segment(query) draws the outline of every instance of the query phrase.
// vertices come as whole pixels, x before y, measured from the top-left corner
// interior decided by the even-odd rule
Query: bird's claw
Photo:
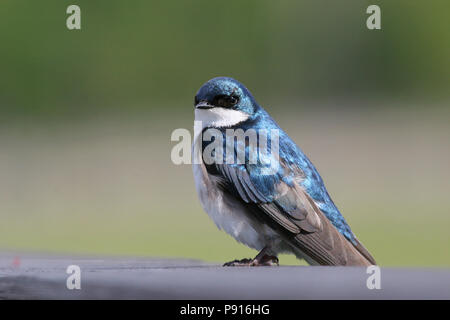
[[[247,258],[245,258],[240,260],[236,259],[232,261],[224,263],[223,266],[250,266],[251,262],[252,264],[253,259]]]
[[[275,256],[269,256],[265,255],[262,259],[256,259],[258,258],[253,259],[245,258],[240,260],[236,259],[232,261],[228,262],[223,265],[224,267],[233,266],[251,266],[249,267],[258,266],[278,266],[279,264],[279,259]]]

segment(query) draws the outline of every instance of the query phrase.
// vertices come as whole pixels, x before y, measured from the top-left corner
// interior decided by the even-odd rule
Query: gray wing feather
[[[273,197],[266,196],[253,184],[249,173],[244,166],[216,165],[216,167],[221,174],[236,191],[243,202],[256,206],[261,214],[265,214],[279,229],[284,230],[284,237],[291,246],[299,249],[317,263],[323,265],[366,265],[375,264],[375,261],[359,241],[356,246],[346,239],[333,225],[303,188],[296,181],[292,186],[280,181],[275,187],[277,191]]]

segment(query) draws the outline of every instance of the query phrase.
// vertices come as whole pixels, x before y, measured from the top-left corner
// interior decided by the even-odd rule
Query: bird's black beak
[[[215,106],[209,103],[209,102],[202,100],[204,101],[201,101],[197,104],[195,106],[196,109],[209,109],[214,107]]]

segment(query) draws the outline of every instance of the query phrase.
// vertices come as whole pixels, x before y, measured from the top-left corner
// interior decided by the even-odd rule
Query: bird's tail
[[[359,240],[355,238],[356,245],[354,244],[355,249],[364,257],[369,261],[371,265],[375,265],[377,264],[374,258]]]

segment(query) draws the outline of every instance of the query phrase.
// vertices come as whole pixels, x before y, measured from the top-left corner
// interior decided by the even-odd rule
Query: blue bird
[[[236,260],[224,264],[224,266],[255,266],[278,265],[278,253],[290,253],[312,265],[355,266],[366,266],[376,264],[374,258],[356,237],[328,194],[323,181],[315,167],[302,151],[276,123],[272,118],[256,101],[248,89],[237,80],[227,77],[218,77],[208,81],[200,88],[195,97],[195,121],[201,123],[201,130],[197,130],[193,145],[193,169],[196,189],[203,207],[218,227],[233,237],[239,242],[259,251],[255,258]],[[239,131],[271,133],[265,137],[266,145],[261,143],[262,135],[256,135],[257,143],[250,143],[245,135],[243,140],[235,139],[238,135],[229,136]],[[243,161],[236,161],[239,151],[243,152]],[[204,158],[212,148],[211,156],[214,161]],[[257,160],[250,161],[254,154],[259,154]],[[207,147],[216,140],[215,148]],[[208,130],[212,132],[204,139]],[[267,150],[262,152],[265,145]]]

